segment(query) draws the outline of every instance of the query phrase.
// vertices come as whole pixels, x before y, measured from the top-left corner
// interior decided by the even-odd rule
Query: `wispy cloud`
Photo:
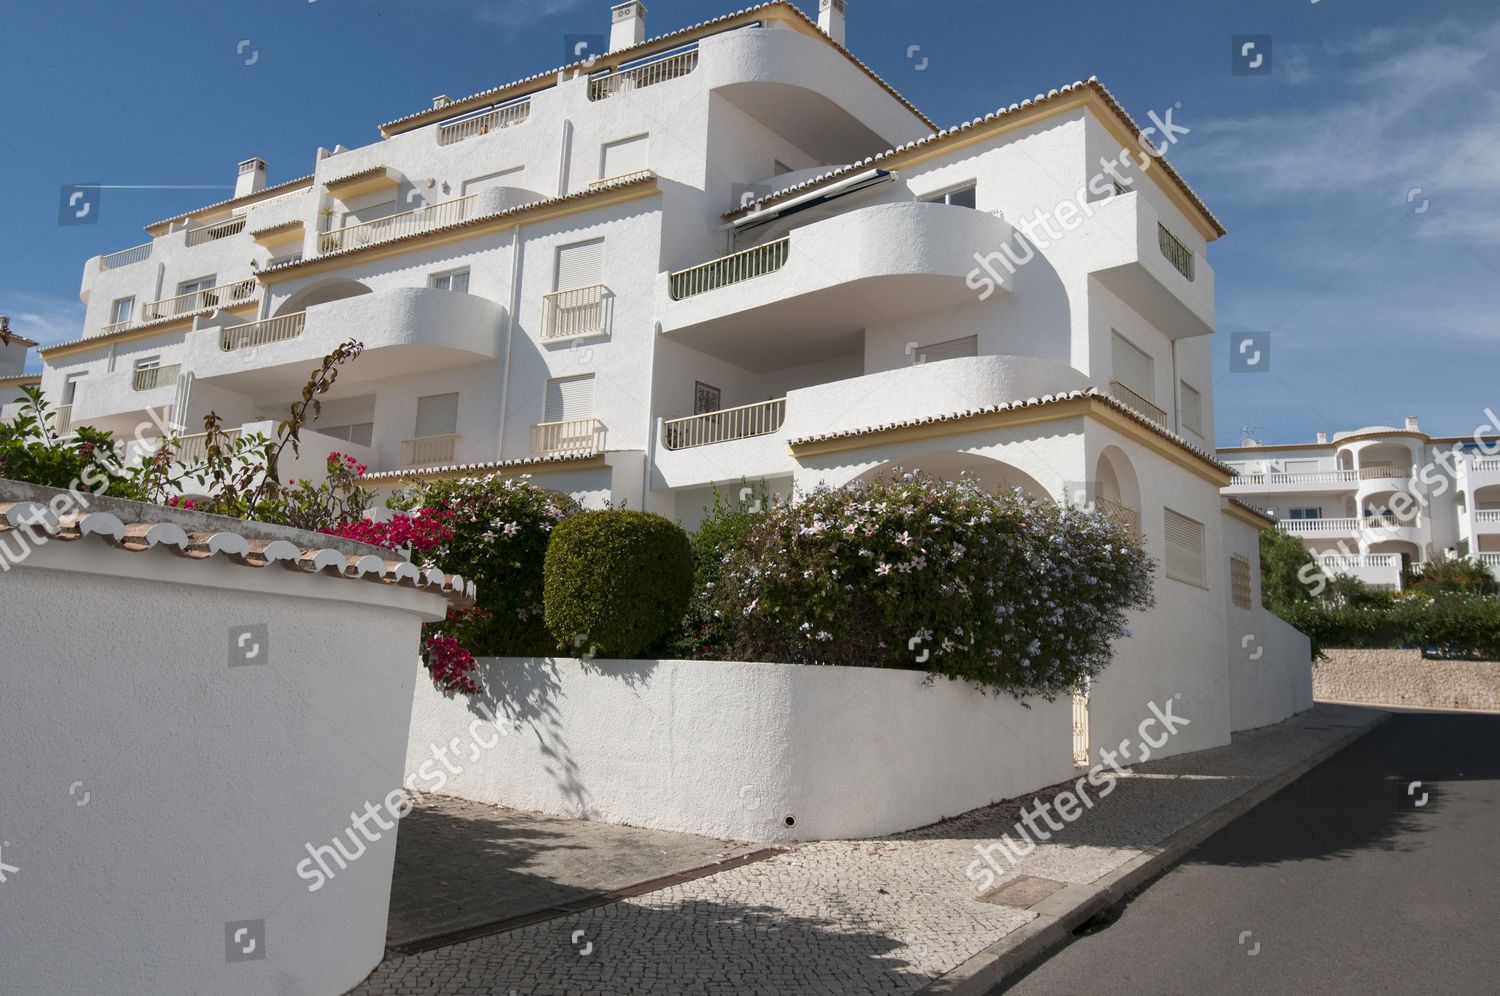
[[[576,10],[584,5],[584,0],[485,0],[485,2],[471,4],[469,8],[477,19],[484,23],[513,28],[528,26],[550,17]]]

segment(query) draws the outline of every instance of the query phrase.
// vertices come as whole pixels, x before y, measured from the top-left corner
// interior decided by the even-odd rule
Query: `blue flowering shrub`
[[[1032,498],[1021,492],[993,494],[972,481],[942,482],[916,473],[836,489],[821,489],[758,515],[741,541],[723,547],[723,572],[708,600],[729,631],[727,656],[742,660],[918,669],[1022,695],[1057,696],[1098,674],[1110,662],[1112,641],[1126,635],[1127,612],[1152,607],[1152,564],[1122,525],[1103,513]]]

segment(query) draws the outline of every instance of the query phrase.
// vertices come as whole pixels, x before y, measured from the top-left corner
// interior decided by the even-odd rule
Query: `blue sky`
[[[1495,375],[1500,346],[1500,76],[1491,71],[1500,45],[1500,8],[1478,0],[1417,4],[1387,0],[1159,0],[1023,3],[1006,0],[849,0],[849,46],[943,126],[1078,79],[1097,74],[1138,119],[1181,102],[1175,121],[1192,129],[1174,148],[1171,159],[1231,231],[1209,253],[1217,274],[1216,399],[1220,444],[1238,443],[1243,426],[1268,443],[1419,415],[1429,432],[1470,433],[1500,401]],[[255,154],[270,161],[272,183],[310,173],[317,147],[374,142],[378,123],[424,108],[435,93],[461,96],[560,65],[567,33],[607,32],[609,0],[146,0],[129,3],[72,0],[67,5],[10,3],[0,13],[0,37],[6,38],[5,85],[0,97],[0,209],[0,308],[23,334],[47,342],[77,337],[82,313],[76,294],[86,258],[143,242],[146,223],[229,196],[236,163]],[[58,226],[58,188],[75,183],[180,185],[207,189],[105,189],[96,225]],[[650,0],[650,34],[663,33],[733,9],[703,0]],[[1271,364],[1266,373],[1229,373],[1228,340],[1239,329],[1271,332]],[[1268,77],[1231,74],[1232,36],[1271,34],[1273,71]]]

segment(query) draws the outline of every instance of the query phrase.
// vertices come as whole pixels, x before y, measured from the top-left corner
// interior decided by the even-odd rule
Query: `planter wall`
[[[397,564],[351,553],[340,541],[300,533],[305,545],[214,531],[234,522],[184,515],[190,535],[171,523],[130,525],[109,512],[63,522],[39,543],[0,493],[0,538],[9,568],[0,574],[5,692],[0,693],[0,862],[10,866],[0,887],[1,991],[21,993],[340,993],[357,984],[382,958],[396,834],[366,820],[376,838],[360,854],[347,837],[352,817],[400,785],[420,625],[443,615],[447,603],[440,587],[417,590]],[[337,836],[356,859],[315,892],[297,870],[310,845],[328,845]],[[123,514],[126,503],[97,501]]]
[[[909,671],[751,663],[497,658],[480,661],[490,698],[445,697],[423,673],[416,684],[407,766],[416,788],[528,810],[753,841],[801,840],[864,837],[910,829],[1073,777],[1070,701],[1033,701],[1029,709],[1008,698],[984,695],[967,686]],[[446,746],[448,765],[433,759]]]

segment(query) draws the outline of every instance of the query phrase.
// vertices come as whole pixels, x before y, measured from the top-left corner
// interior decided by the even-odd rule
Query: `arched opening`
[[[880,465],[865,472],[854,480],[861,481],[875,480],[898,471],[919,471],[927,476],[944,480],[957,480],[964,477],[974,481],[987,490],[998,493],[1019,489],[1034,498],[1053,500],[1048,490],[1027,473],[1003,462],[975,454],[949,451],[931,451]]]
[[[1128,455],[1117,446],[1108,446],[1101,452],[1097,461],[1089,498],[1099,510],[1111,514],[1127,528],[1139,543],[1142,536],[1142,517],[1141,498],[1138,479]]]
[[[346,278],[335,278],[314,284],[295,293],[276,309],[275,316],[297,313],[313,306],[364,295],[372,293],[371,289],[361,282]]]

